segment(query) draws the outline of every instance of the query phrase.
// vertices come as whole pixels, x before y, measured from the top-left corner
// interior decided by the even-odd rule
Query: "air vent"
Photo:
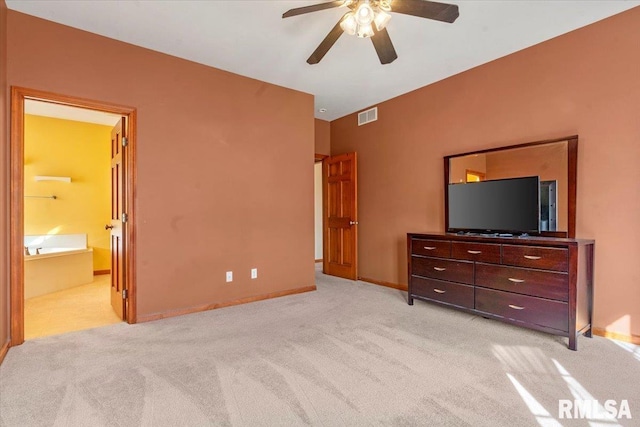
[[[358,114],[358,126],[360,126],[377,120],[377,107],[375,107],[368,110],[362,112]]]

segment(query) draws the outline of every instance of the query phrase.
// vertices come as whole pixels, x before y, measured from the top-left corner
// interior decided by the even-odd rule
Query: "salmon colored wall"
[[[24,234],[29,235],[66,234],[87,234],[87,245],[93,248],[93,270],[109,270],[111,262],[110,245],[110,233],[105,229],[105,225],[111,223],[111,126],[31,115],[25,115],[24,146],[24,195],[56,195],[57,199],[24,198]],[[71,183],[51,181],[34,181],[37,175],[71,177]]]
[[[8,207],[8,174],[9,169],[8,118],[9,104],[6,80],[7,57],[6,53],[7,23],[7,10],[5,0],[0,0],[0,349],[9,341],[9,282],[8,259],[9,250]]]
[[[315,153],[319,154],[330,155],[330,122],[318,119],[315,119]]]
[[[640,252],[640,166],[640,73],[640,12],[637,8],[465,72],[378,105],[378,121],[358,128],[356,113],[331,122],[331,154],[357,151],[359,160],[359,275],[377,280],[406,284],[406,232],[444,231],[443,187],[443,156],[482,149],[578,134],[577,237],[596,239],[594,326],[623,334],[640,335],[640,264],[637,259]]]
[[[313,96],[247,78],[12,11],[8,12],[8,84],[137,107],[137,182],[136,199],[137,261],[138,316],[142,317],[314,285],[313,177],[314,131]],[[234,272],[234,282],[225,284],[225,273],[228,269]],[[250,280],[251,267],[258,268],[258,279]]]

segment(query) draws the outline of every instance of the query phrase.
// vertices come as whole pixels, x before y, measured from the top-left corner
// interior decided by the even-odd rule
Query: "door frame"
[[[324,220],[324,208],[323,206],[322,210],[323,214],[322,223],[322,238],[323,254],[323,258],[319,259],[315,259],[314,255],[314,263],[323,262],[323,269],[324,267],[324,247],[325,241],[324,243],[325,238],[324,227],[325,227]],[[322,163],[324,159],[331,156],[325,154],[315,153],[314,158],[314,169],[316,164]],[[325,200],[324,191],[324,186],[321,182],[321,193],[322,191],[321,199],[324,206],[324,198]],[[314,199],[315,197],[315,190],[314,192]],[[323,176],[321,180],[324,180]],[[313,227],[315,228],[315,222]],[[315,236],[314,238],[314,244],[315,242]],[[314,231],[314,237],[315,235],[315,230]],[[315,204],[314,206],[314,211],[315,209]],[[314,212],[314,217],[315,215],[315,210]]]
[[[81,98],[44,91],[20,87],[11,86],[10,169],[10,262],[10,345],[15,346],[24,343],[24,266],[23,262],[24,218],[24,102],[28,99],[122,115],[126,117],[128,133],[126,176],[124,186],[126,206],[130,220],[124,231],[124,240],[126,251],[124,262],[125,268],[125,282],[128,295],[126,322],[132,324],[137,322],[136,297],[136,245],[135,221],[136,179],[136,120],[137,110],[132,107]]]

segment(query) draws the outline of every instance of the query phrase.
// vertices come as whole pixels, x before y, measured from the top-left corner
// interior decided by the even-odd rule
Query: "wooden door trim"
[[[324,159],[330,156],[318,153],[315,153],[315,155],[314,159],[315,163],[321,162]]]
[[[24,224],[23,208],[24,204],[24,102],[28,99],[113,113],[127,117],[129,145],[126,182],[125,187],[125,198],[130,221],[125,231],[125,243],[127,248],[126,265],[126,279],[128,296],[127,315],[128,323],[137,323],[136,306],[136,232],[135,228],[136,172],[136,109],[132,107],[81,98],[28,88],[11,86],[10,168],[10,246],[9,250],[10,282],[10,345],[15,346],[24,343],[24,273],[23,258]]]

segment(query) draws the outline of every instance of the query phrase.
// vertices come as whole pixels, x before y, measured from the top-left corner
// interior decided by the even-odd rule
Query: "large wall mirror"
[[[519,177],[540,176],[540,234],[546,236],[575,238],[575,232],[577,151],[578,135],[565,138],[527,143],[448,156],[444,157],[445,221],[445,229],[449,230],[448,184],[454,184]]]

